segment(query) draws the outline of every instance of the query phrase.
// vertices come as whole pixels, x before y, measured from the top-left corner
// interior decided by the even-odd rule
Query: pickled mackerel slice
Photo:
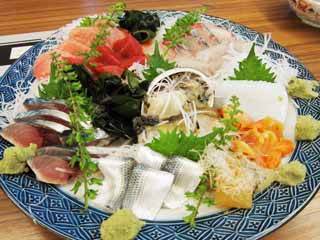
[[[22,121],[30,121],[38,119],[41,120],[45,120],[54,122],[59,123],[67,127],[70,127],[70,119],[68,114],[64,112],[58,110],[48,109],[40,109],[38,110],[34,110],[26,112],[21,112],[17,114],[14,120],[17,122]]]
[[[71,167],[68,161],[62,157],[46,155],[40,155],[42,156],[37,156],[30,158],[27,162],[29,166],[35,174],[37,179],[38,180],[46,183],[63,185],[67,184],[76,177],[82,173],[78,167]]]
[[[54,122],[45,120],[36,119],[36,120],[29,121],[25,122],[33,126],[42,128],[50,130],[61,134],[66,131],[70,130],[70,128],[63,125],[59,123]]]
[[[25,100],[23,104],[25,108],[29,111],[43,109],[47,109],[58,110],[67,113],[71,112],[69,108],[63,100],[49,100],[38,98],[29,98]]]
[[[47,147],[43,147],[38,149],[36,153],[36,155],[45,155],[58,156],[62,156],[71,157],[75,154],[75,150],[70,148],[55,146],[49,146]]]
[[[173,185],[164,202],[164,206],[171,209],[182,207],[187,200],[185,196],[185,192],[192,192],[196,189],[200,182],[200,177],[204,172],[201,166],[197,163],[186,158],[182,157],[174,157],[169,159],[161,170],[166,171],[174,175],[174,180]]]
[[[61,140],[58,134],[51,130],[37,126],[33,126],[26,122],[18,122],[20,123],[15,123],[8,126],[1,130],[0,135],[5,139],[11,143],[16,146],[23,147],[27,147],[32,143],[36,144],[39,148],[44,146],[61,145]]]
[[[149,168],[146,167],[140,164],[133,169],[123,203],[123,208],[131,209],[136,216],[141,219],[154,220],[163,203],[163,202],[170,190],[174,179],[174,175],[170,173]]]

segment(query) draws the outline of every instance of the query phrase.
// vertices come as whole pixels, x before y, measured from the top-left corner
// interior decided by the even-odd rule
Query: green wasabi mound
[[[295,186],[303,182],[306,176],[306,172],[307,172],[306,166],[299,162],[300,161],[295,160],[287,164],[281,165],[278,169],[274,170],[267,170],[264,174],[264,180],[258,184],[257,188],[257,192],[261,192],[271,185],[274,182],[278,182],[285,185],[291,186]]]
[[[133,214],[131,210],[125,209],[120,209],[122,210],[117,210],[113,215],[102,223],[100,228],[101,238],[103,240],[133,240],[138,234],[141,229],[145,224],[145,222],[141,221]]]
[[[289,163],[281,166],[278,170],[277,179],[275,180],[282,184],[290,186],[295,186],[303,182],[306,176],[306,172],[307,170],[305,165],[296,160]]]
[[[307,116],[298,116],[296,124],[295,132],[295,136],[297,140],[313,140],[317,138],[320,134],[320,121],[319,121],[315,119],[310,115],[305,115]]]
[[[301,79],[295,77],[291,79],[292,80],[288,83],[287,90],[289,95],[295,97],[306,99],[310,99],[318,97],[319,94],[315,91],[313,90],[320,85],[318,81],[311,80],[307,80]]]
[[[29,158],[35,156],[37,148],[37,144],[30,144],[29,147],[24,148],[22,147],[10,147],[6,149],[5,149],[2,160],[0,160],[0,174],[17,174],[21,173],[26,172],[29,170],[26,163]]]

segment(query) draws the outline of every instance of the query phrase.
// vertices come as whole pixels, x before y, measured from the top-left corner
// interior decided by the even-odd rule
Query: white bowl
[[[320,0],[289,0],[289,3],[291,8],[302,21],[312,26],[320,28]]]

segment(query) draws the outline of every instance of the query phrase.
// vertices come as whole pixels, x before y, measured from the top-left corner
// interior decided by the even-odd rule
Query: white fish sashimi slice
[[[130,178],[125,198],[123,202],[123,208],[131,209],[135,215],[139,218],[149,220],[154,220],[163,203],[163,202],[171,188],[174,179],[174,175],[170,173],[149,168],[146,168],[140,164],[135,167]]]
[[[240,108],[246,113],[254,120],[259,120],[265,117],[270,117],[284,123],[286,118],[288,107],[288,96],[285,87],[280,83],[272,83],[261,81],[230,80],[226,80],[217,85],[215,91],[215,107],[221,107],[227,105],[229,101],[232,96],[238,96],[240,103]]]
[[[196,189],[200,182],[200,177],[203,173],[202,167],[197,163],[186,158],[180,157],[173,157],[167,161],[162,170],[172,173],[175,176],[173,185],[169,193],[164,202],[164,206],[172,209],[181,207],[187,200],[185,196],[185,192],[192,192]]]
[[[135,164],[134,160],[130,158],[116,157],[108,157],[104,158],[97,158],[98,166],[104,177],[103,183],[99,190],[99,193],[95,200],[93,200],[95,204],[109,208],[113,211],[121,207],[122,201],[127,188],[128,183],[130,174]]]
[[[156,152],[152,150],[148,147],[146,147],[143,145],[139,145],[137,148],[136,156],[135,159],[136,159],[138,163],[143,164],[144,166],[159,170],[165,162],[166,162],[167,158],[159,153]]]

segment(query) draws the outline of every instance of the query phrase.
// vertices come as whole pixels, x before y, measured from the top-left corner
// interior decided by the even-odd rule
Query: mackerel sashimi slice
[[[60,139],[58,134],[50,130],[39,127],[33,126],[25,122],[18,122],[20,123],[15,123],[8,126],[1,131],[1,136],[8,141],[16,146],[23,147],[28,147],[32,143],[36,144],[38,147],[54,145],[60,145],[61,143]]]
[[[39,155],[41,156],[36,156],[28,160],[28,164],[29,166],[35,174],[37,179],[40,181],[52,184],[58,184],[62,185],[67,184],[71,180],[80,174],[80,170],[76,167],[72,168],[69,164],[69,162],[61,157],[46,155]]]

